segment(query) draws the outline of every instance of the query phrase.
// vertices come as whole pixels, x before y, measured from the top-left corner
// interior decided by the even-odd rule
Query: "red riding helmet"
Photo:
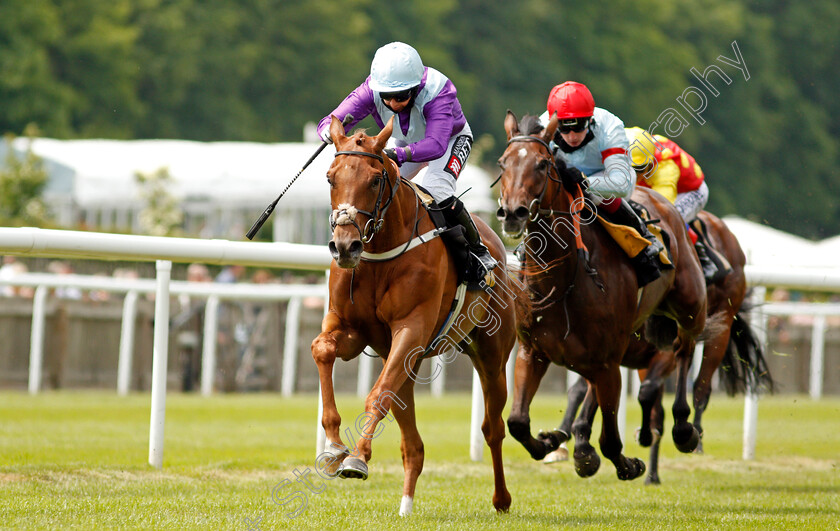
[[[588,88],[584,85],[580,83],[572,81],[567,81],[554,87],[551,91],[547,103],[547,109],[550,117],[556,112],[560,120],[565,120],[577,118],[587,118],[592,116],[594,112],[594,100]]]

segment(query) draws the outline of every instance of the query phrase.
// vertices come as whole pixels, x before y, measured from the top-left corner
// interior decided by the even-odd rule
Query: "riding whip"
[[[272,213],[278,202],[302,173],[324,149],[330,142],[324,141],[309,159],[282,192],[264,211],[259,218],[253,225],[246,235],[249,240],[253,240],[254,237]],[[342,122],[345,126],[353,120],[353,116],[348,113],[344,118]]]

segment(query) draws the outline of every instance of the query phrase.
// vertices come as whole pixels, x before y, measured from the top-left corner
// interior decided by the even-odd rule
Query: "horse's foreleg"
[[[618,429],[617,414],[620,399],[621,379],[619,367],[615,365],[598,373],[593,380],[597,400],[602,412],[602,429],[599,441],[601,453],[615,465],[618,478],[622,480],[632,480],[642,475],[646,469],[644,464],[639,458],[627,458],[622,453],[623,447]]]
[[[590,442],[592,427],[595,415],[598,409],[598,405],[593,388],[585,379],[581,378],[578,382],[583,382],[584,396],[577,419],[573,423],[571,429],[575,439],[574,451],[575,471],[581,477],[589,477],[595,474],[600,466],[600,458]]]
[[[334,337],[327,333],[321,333],[313,342],[311,348],[313,357],[318,369],[323,409],[321,422],[326,434],[325,448],[321,450],[340,455],[336,463],[342,459],[343,455],[339,449],[344,446],[339,433],[341,418],[335,402],[333,382],[332,377],[334,364],[336,359],[337,343]],[[334,444],[340,448],[333,448]]]
[[[542,460],[548,452],[554,450],[557,446],[551,447],[547,441],[535,439],[531,434],[529,410],[532,400],[549,365],[548,361],[537,357],[531,352],[520,346],[518,350],[515,365],[515,374],[514,397],[507,423],[511,435],[524,446],[534,460]]]
[[[384,367],[366,400],[364,413],[355,421],[360,435],[351,466],[358,469],[360,475],[355,475],[352,469],[341,473],[346,477],[367,477],[367,464],[372,454],[372,440],[380,434],[384,428],[380,423],[395,406],[405,411],[409,406],[394,392],[400,390],[413,373],[411,367],[419,367],[419,358],[423,351],[422,346],[423,326],[399,326],[392,339],[392,346]],[[345,467],[349,462],[345,459]]]
[[[404,471],[404,479],[403,494],[399,512],[399,516],[406,516],[412,512],[416,485],[424,464],[424,445],[416,425],[414,394],[414,381],[410,379],[403,384],[396,396],[408,407],[404,409],[397,407],[393,409],[393,413],[399,425],[401,432],[401,442],[400,446]]]
[[[678,363],[678,375],[675,400],[672,410],[674,417],[675,424],[672,430],[672,435],[675,445],[680,452],[687,453],[694,451],[699,442],[699,433],[688,420],[690,413],[690,408],[688,404],[686,394],[688,372],[692,361],[695,341],[687,338],[685,332],[681,329],[677,340],[678,346],[675,351]]]
[[[337,456],[332,461],[327,471],[334,474],[341,462],[347,455],[346,448],[342,442],[340,435],[340,428],[341,418],[335,402],[332,374],[336,358],[350,359],[359,353],[364,347],[355,333],[336,328],[339,321],[333,316],[329,314],[324,320],[321,333],[313,341],[311,347],[312,355],[318,369],[323,407],[321,422],[326,434],[325,448],[319,449]]]

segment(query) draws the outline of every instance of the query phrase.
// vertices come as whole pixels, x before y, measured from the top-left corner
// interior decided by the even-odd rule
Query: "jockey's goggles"
[[[590,118],[576,118],[562,121],[559,127],[560,133],[566,133],[573,132],[578,133],[582,132],[588,128],[590,122]]]
[[[406,90],[398,92],[380,93],[381,100],[385,102],[393,100],[394,101],[400,103],[404,102],[410,99],[413,93],[413,88],[411,88]]]

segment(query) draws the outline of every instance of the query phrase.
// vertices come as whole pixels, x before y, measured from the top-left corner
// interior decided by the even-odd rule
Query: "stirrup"
[[[483,289],[487,291],[495,285],[495,280],[492,270],[496,268],[499,264],[497,260],[490,254],[488,249],[482,245],[481,252],[476,252],[476,250],[470,249],[471,261],[471,278],[468,282],[468,289],[473,290]]]

